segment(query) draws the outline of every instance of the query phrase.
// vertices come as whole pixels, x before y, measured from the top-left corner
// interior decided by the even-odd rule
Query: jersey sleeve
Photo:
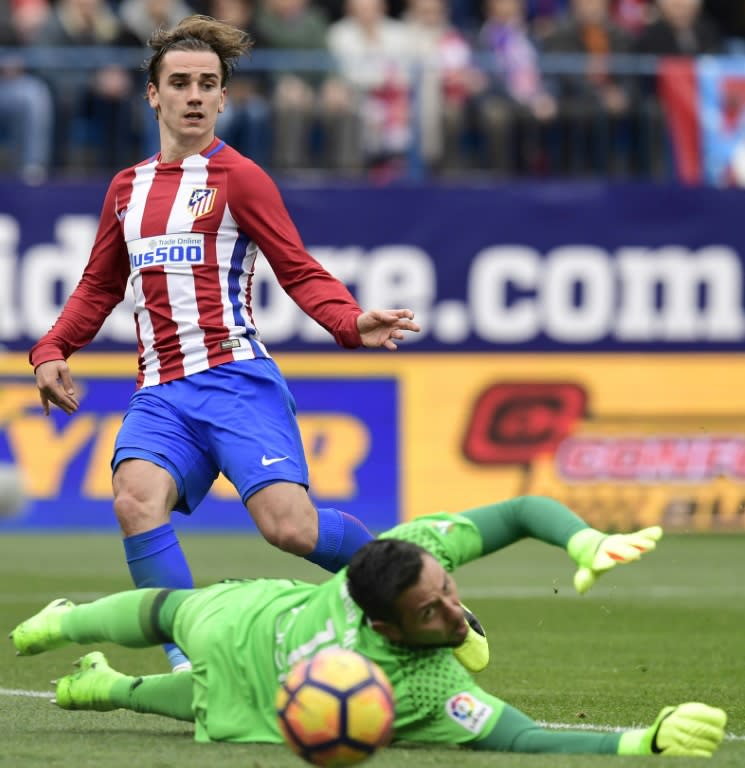
[[[328,272],[307,252],[299,234],[287,211],[277,186],[263,170],[249,160],[231,175],[228,196],[230,209],[240,228],[249,235],[263,253],[282,287],[301,309],[329,332],[341,347],[358,348],[362,343],[356,321],[362,310],[346,286]]]
[[[59,317],[49,332],[34,345],[29,354],[29,359],[34,368],[45,362],[67,358],[93,340],[111,311],[124,297],[130,270],[126,246],[115,211],[116,191],[119,177],[115,177],[106,194],[101,213],[97,233],[88,263],[76,288],[67,300]]]
[[[381,538],[393,538],[407,540],[422,547],[431,553],[448,572],[466,563],[479,558],[484,554],[482,536],[477,527],[472,521],[461,515],[442,512],[421,517],[393,528],[381,534]]]
[[[395,740],[447,744],[466,744],[485,738],[492,730],[499,719],[505,705],[503,701],[481,689],[448,650],[439,649],[431,654],[418,654],[406,663],[406,677],[393,686],[396,704]]]

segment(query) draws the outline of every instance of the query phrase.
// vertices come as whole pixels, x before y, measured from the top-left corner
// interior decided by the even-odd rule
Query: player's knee
[[[304,555],[312,551],[315,546],[317,534],[317,527],[312,520],[308,519],[306,515],[287,515],[275,520],[260,529],[265,539],[274,546],[291,554]]]
[[[128,536],[143,532],[159,526],[168,521],[168,515],[158,514],[152,506],[141,499],[125,490],[116,494],[114,500],[114,512],[123,533]]]
[[[266,537],[271,544],[288,553],[299,555],[304,555],[309,553],[314,549],[315,541],[311,534],[311,531],[305,527],[285,523],[277,528],[273,533],[271,537]]]

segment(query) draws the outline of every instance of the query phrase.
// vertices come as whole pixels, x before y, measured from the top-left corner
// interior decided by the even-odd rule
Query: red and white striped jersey
[[[340,345],[352,348],[362,344],[355,320],[362,310],[344,285],[328,273],[306,250],[275,184],[262,169],[217,138],[202,152],[175,163],[162,163],[157,156],[116,174],[106,195],[91,256],[82,277],[52,329],[30,350],[31,365],[67,357],[92,341],[109,313],[124,297],[128,280],[133,287],[139,356],[138,388],[177,379],[229,361],[269,355],[258,335],[251,313],[251,281],[258,250],[264,254],[282,287],[306,313],[329,331]]]

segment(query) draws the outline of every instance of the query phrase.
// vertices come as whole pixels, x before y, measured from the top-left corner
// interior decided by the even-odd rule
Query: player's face
[[[398,636],[388,635],[391,640],[412,646],[438,646],[457,647],[464,642],[467,632],[463,611],[454,579],[444,569],[437,560],[429,555],[423,555],[423,566],[418,582],[401,594],[396,602],[396,607],[399,618],[397,626]]]
[[[166,52],[161,62],[158,86],[151,82],[148,86],[148,99],[151,106],[157,111],[161,129],[161,137],[180,144],[197,144],[201,142],[209,143],[213,136],[218,113],[224,110],[226,90],[221,84],[222,73],[219,57],[212,51],[175,51]]]

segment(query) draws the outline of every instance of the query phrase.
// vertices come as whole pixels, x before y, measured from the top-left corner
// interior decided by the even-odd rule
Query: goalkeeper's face
[[[447,573],[438,561],[430,555],[422,555],[422,569],[418,581],[400,594],[395,603],[397,622],[373,622],[374,627],[391,640],[408,646],[419,647],[457,647],[463,643],[468,631],[465,621],[464,613],[453,577]]]

